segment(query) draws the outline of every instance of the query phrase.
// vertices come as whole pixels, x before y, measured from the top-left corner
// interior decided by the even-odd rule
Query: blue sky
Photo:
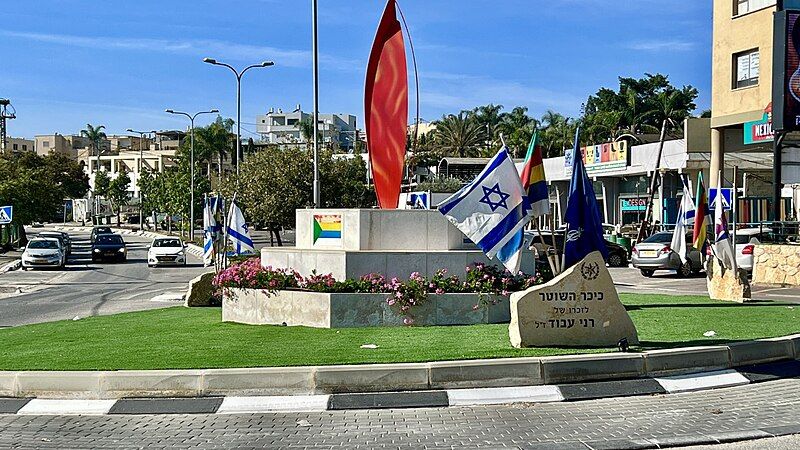
[[[217,108],[227,117],[235,117],[235,84],[232,72],[200,62],[206,55],[239,67],[270,58],[277,66],[248,72],[243,83],[243,129],[255,132],[255,116],[274,106],[290,110],[298,103],[311,110],[311,61],[310,0],[139,0],[135,1],[37,0],[5,2],[1,14],[4,26],[0,30],[0,97],[10,97],[19,117],[9,123],[9,135],[29,137],[53,132],[76,133],[88,123],[106,125],[108,133],[124,133],[124,129],[172,129],[185,127],[185,121],[164,114],[164,108],[188,111]],[[491,102],[507,107],[527,106],[535,117],[549,108],[575,117],[583,101],[600,87],[616,87],[618,76],[641,76],[644,72],[668,74],[676,85],[691,84],[700,89],[699,110],[710,104],[711,2],[692,0],[400,0],[415,43],[421,79],[421,115],[426,120]],[[381,0],[320,0],[321,112],[355,113],[363,125],[363,82],[365,66],[383,4]]]

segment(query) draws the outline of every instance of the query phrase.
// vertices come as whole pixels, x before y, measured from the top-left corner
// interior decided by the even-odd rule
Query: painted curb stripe
[[[669,393],[689,392],[716,388],[737,386],[749,384],[750,380],[735,370],[722,370],[720,371],[665,377],[656,377],[655,380]]]
[[[599,441],[584,441],[587,447],[593,450],[629,450],[652,449],[659,449],[658,445],[645,439],[630,440],[624,439],[613,439],[615,440]]]
[[[740,367],[735,369],[753,383],[776,380],[783,378],[789,378],[800,377],[800,361],[794,360]]]
[[[216,412],[220,406],[223,400],[221,397],[204,397],[199,398],[177,398],[161,399],[157,398],[129,399],[122,399],[117,401],[110,410],[108,414],[212,414]]]
[[[331,395],[328,405],[328,410],[363,409],[413,408],[428,407],[446,407],[450,405],[446,391],[418,391],[416,392],[380,393],[350,394],[335,394]]]
[[[569,384],[557,385],[566,401],[576,401],[615,397],[635,396],[642,395],[663,394],[667,393],[663,387],[655,380],[651,378],[645,378],[641,379],[636,379],[616,381],[612,381],[594,382],[582,384]]]
[[[69,399],[64,400],[58,399],[32,399],[16,413],[22,415],[106,415],[118,400],[91,400]]]
[[[559,402],[565,400],[557,386],[531,386],[529,387],[480,388],[472,389],[455,389],[446,391],[449,399],[449,406],[494,405],[498,404],[519,403],[534,403]]]
[[[0,414],[17,414],[21,408],[25,406],[25,405],[32,400],[29,398],[0,398]]]
[[[216,413],[220,414],[257,413],[282,412],[319,412],[328,410],[329,395],[299,395],[297,396],[275,396],[265,397],[261,396],[241,397],[225,397]]]

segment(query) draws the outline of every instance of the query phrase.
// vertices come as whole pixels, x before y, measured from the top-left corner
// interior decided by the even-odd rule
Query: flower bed
[[[507,311],[510,292],[526,289],[543,281],[540,276],[516,275],[479,263],[468,266],[466,280],[447,275],[447,270],[441,270],[428,280],[415,271],[407,280],[387,279],[380,274],[372,273],[355,280],[336,280],[329,274],[304,277],[292,269],[276,269],[261,266],[257,257],[224,269],[214,278],[214,286],[222,290],[223,304],[223,319],[246,323],[305,324],[311,326],[337,326],[341,323],[353,323],[345,326],[366,326],[384,324],[396,324],[392,317],[400,317],[400,324],[411,325],[415,324],[424,325],[443,324],[448,322],[495,323],[499,320],[507,321],[506,314],[488,313],[495,305]],[[362,320],[335,320],[339,306],[344,307],[349,304],[363,316]],[[452,320],[445,312],[452,309],[446,298],[456,299],[451,294],[459,294],[456,308],[450,316],[469,318]],[[463,307],[466,301],[471,302],[469,309],[476,313],[471,315]],[[280,310],[286,312],[286,320],[281,320]],[[262,307],[259,302],[274,303]],[[302,318],[311,315],[316,318]]]

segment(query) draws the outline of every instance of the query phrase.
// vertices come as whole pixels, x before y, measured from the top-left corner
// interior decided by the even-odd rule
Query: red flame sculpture
[[[397,18],[395,0],[388,0],[372,48],[367,69],[365,92],[365,121],[368,149],[377,198],[379,207],[383,209],[397,209],[405,157],[408,116],[408,81],[406,55],[401,25]]]

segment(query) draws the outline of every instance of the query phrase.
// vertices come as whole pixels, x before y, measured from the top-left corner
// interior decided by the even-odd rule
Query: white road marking
[[[25,415],[106,415],[117,400],[93,400],[71,399],[37,399],[30,400],[23,408],[19,410],[18,414]]]
[[[656,377],[655,380],[669,393],[688,392],[723,387],[728,387],[749,384],[749,380],[738,372],[734,370],[722,370],[695,374],[691,374],[667,377]]]
[[[489,405],[515,403],[525,402],[530,403],[559,402],[565,400],[557,386],[545,386],[513,387],[465,389],[457,389],[447,390],[450,406]]]
[[[216,414],[256,413],[273,412],[311,412],[326,411],[330,395],[298,395],[296,396],[265,396],[261,397],[257,396],[243,397],[225,397]]]

